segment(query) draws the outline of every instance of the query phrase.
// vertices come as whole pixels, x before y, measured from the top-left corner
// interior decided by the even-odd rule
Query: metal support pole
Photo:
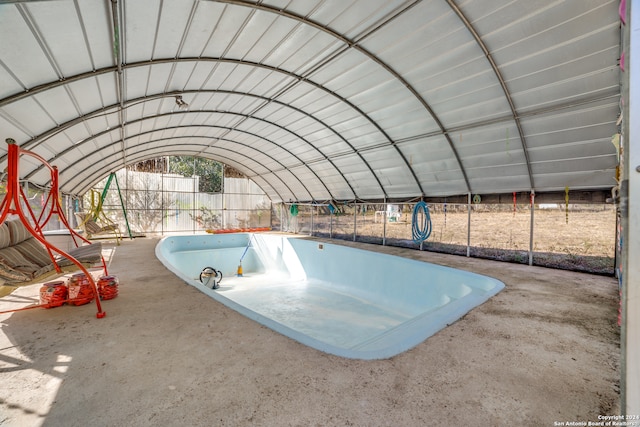
[[[329,211],[330,219],[330,234],[329,238],[332,238],[333,224],[333,214],[330,209]]]
[[[468,196],[468,209],[467,240],[467,257],[470,257],[470,242],[471,240],[470,236],[471,218],[471,194],[469,191]]]
[[[164,236],[165,222],[166,219],[167,223],[167,227],[168,225],[168,215],[166,214],[164,200],[165,202],[164,180],[165,182],[165,171],[163,166],[161,174],[161,230],[161,235]]]
[[[197,190],[196,185],[195,162],[195,156],[194,159],[192,180],[192,206],[191,210],[194,217],[197,215],[196,208],[196,194]],[[191,221],[192,225],[192,234],[196,234],[196,222],[197,221],[193,220]]]
[[[124,201],[120,187],[118,181],[117,176],[115,172],[112,172],[111,175],[115,180],[117,190],[123,213],[128,234],[131,240],[133,237],[130,227]]]
[[[356,241],[357,231],[357,202],[353,204],[354,214],[354,224],[353,239],[354,243]]]
[[[535,196],[535,192],[532,190],[530,197],[530,231],[529,254],[529,266],[533,266],[533,258],[534,236],[534,226]]]
[[[622,279],[621,366],[622,375],[621,382],[621,413],[628,415],[640,415],[640,341],[638,337],[640,330],[640,265],[640,238],[640,164],[640,85],[632,76],[637,75],[640,69],[640,3],[628,1],[627,6],[627,23],[624,27],[623,47],[629,60],[628,68],[622,74],[623,86],[622,94],[624,101],[622,142],[624,146],[623,168],[620,186],[620,205],[623,242],[622,255],[623,275]]]
[[[125,168],[125,188],[124,192],[125,196],[124,195],[125,200],[129,201],[129,192],[130,184],[129,179],[130,179],[129,175],[129,171]]]
[[[225,193],[224,189],[225,185],[224,180],[225,170],[225,166],[223,163],[222,168],[222,173],[221,194],[221,228],[224,229],[226,221],[225,220]]]
[[[386,244],[386,234],[387,214],[387,207],[386,198],[385,196],[384,203],[384,209],[382,217],[383,217],[383,240],[382,245],[385,246]]]
[[[314,213],[315,207],[312,203],[310,206],[311,214],[311,219],[310,234],[308,235],[313,236],[314,222]]]
[[[420,246],[419,250],[422,251],[423,249],[424,240],[421,240],[420,242]],[[422,199],[421,197],[421,201],[424,201],[423,197]]]

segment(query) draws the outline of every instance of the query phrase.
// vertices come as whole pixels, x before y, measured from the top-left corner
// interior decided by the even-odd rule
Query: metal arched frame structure
[[[89,181],[131,162],[128,151],[151,133],[133,129],[148,119],[160,130],[176,131],[175,141],[186,141],[177,130],[194,127],[194,142],[198,119],[186,118],[178,126],[170,116],[199,117],[208,112],[226,134],[237,132],[252,138],[236,146],[254,147],[260,158],[270,147],[281,146],[283,157],[265,155],[263,163],[278,165],[265,171],[245,166],[248,156],[236,151],[210,153],[198,142],[203,157],[230,160],[262,185],[273,200],[341,199],[345,200],[390,199],[487,193],[491,181],[496,191],[558,191],[566,185],[535,180],[537,163],[549,171],[546,153],[539,161],[530,154],[541,151],[525,129],[529,122],[565,109],[570,119],[587,110],[610,111],[617,95],[600,89],[575,99],[565,98],[535,106],[517,106],[522,95],[514,92],[505,59],[474,8],[448,0],[442,4],[427,5],[420,1],[378,4],[347,31],[321,17],[327,14],[322,3],[307,8],[284,9],[272,4],[247,1],[194,2],[183,17],[184,30],[171,30],[181,40],[165,50],[161,42],[169,6],[161,3],[151,10],[152,55],[145,59],[137,55],[139,28],[128,25],[128,20],[140,21],[135,8],[124,1],[111,1],[108,16],[112,49],[111,64],[102,64],[82,7],[74,7],[82,29],[81,45],[89,52],[92,69],[69,75],[56,55],[55,42],[39,43],[57,78],[27,87],[0,99],[0,116],[31,137],[20,145],[26,149],[39,150],[51,161],[58,162],[62,175],[80,176],[87,167],[77,155],[78,150],[108,153],[118,141],[121,156],[100,157]],[[456,121],[424,85],[426,80],[413,74],[389,47],[402,46],[416,34],[409,32],[386,47],[380,47],[380,39],[398,34],[415,21],[414,15],[427,17],[425,27],[456,23],[460,25],[446,33],[459,43],[440,50],[441,57],[458,57],[457,51],[473,54],[464,66],[489,83],[468,93],[488,92],[476,105],[503,104],[498,114],[480,115],[471,121]],[[52,110],[49,116],[56,124],[32,134],[19,115],[1,113],[25,102],[47,109],[43,99],[65,92],[77,116],[61,122]],[[243,57],[234,50],[247,27],[268,19],[270,23],[261,28],[263,37],[277,30],[274,21],[286,28],[260,61],[248,49]],[[299,36],[300,31],[310,33],[288,57],[294,58],[312,44],[322,45],[317,58],[308,59],[296,68],[268,60]],[[391,115],[380,115],[384,107],[371,108],[358,93],[342,83],[382,89],[381,96],[399,97],[388,109]],[[218,25],[228,25],[230,17],[243,17],[219,56],[208,55],[210,47],[217,46]],[[278,173],[301,165],[307,171],[294,177],[301,183],[311,179],[321,184],[310,189],[303,183],[298,192],[284,184]],[[296,141],[285,145],[250,128],[255,120],[277,127]],[[582,176],[604,173],[582,172],[572,165],[558,175],[574,174],[561,180],[572,188],[594,186]],[[30,23],[30,32],[39,40],[46,38],[30,5],[17,1],[13,4]],[[88,112],[77,87],[97,86],[101,107]],[[589,162],[612,169],[613,152],[599,150],[592,156],[577,155],[574,161]],[[301,130],[316,126],[331,139],[310,137],[282,116],[287,110],[303,119]],[[201,13],[214,17],[205,41],[193,42]],[[46,186],[41,167],[27,172],[27,179]],[[217,100],[226,96],[238,96],[230,109],[215,108]],[[86,190],[87,179],[81,179],[83,187],[65,183],[64,191],[75,195]],[[370,73],[347,80],[342,75],[351,73],[343,62]],[[176,112],[171,100],[182,96],[189,102],[189,109]],[[133,96],[139,77],[144,75],[148,86],[140,96]],[[55,149],[65,137],[85,133],[79,141]],[[333,17],[354,15],[358,6],[348,4]],[[196,87],[188,83],[204,68],[207,77]],[[424,42],[431,49],[446,40],[445,34]],[[409,126],[404,123],[399,104],[408,105]],[[477,156],[478,148],[503,148]],[[486,173],[499,170],[500,185]],[[332,68],[343,72],[327,79],[324,75]],[[216,128],[200,120],[201,131]],[[240,75],[244,83],[224,84]],[[174,80],[188,71],[182,85]],[[315,156],[295,154],[301,150],[314,152]],[[209,140],[216,141],[225,134],[214,133]],[[342,121],[326,111],[345,115]],[[505,12],[506,6],[497,6],[495,11]],[[163,144],[165,154],[173,148]],[[583,15],[597,13],[587,8]],[[210,84],[219,76],[222,83]],[[112,87],[116,97],[107,96]],[[421,131],[405,131],[410,126]],[[423,15],[428,8],[434,15]],[[259,44],[245,46],[255,50]]]
[[[116,104],[108,106],[74,119],[38,136],[23,144],[24,148],[34,149],[65,130],[83,123],[87,120],[104,115],[118,114],[134,105],[138,105],[148,101],[174,97],[197,92],[195,91],[184,91],[156,94],[132,100],[124,105]],[[390,137],[369,117],[346,99],[342,99],[336,94],[320,86],[290,73],[260,64],[250,64],[244,61],[233,61],[216,58],[181,58],[177,59],[154,60],[141,63],[132,64],[122,67],[126,69],[154,65],[162,63],[197,62],[214,62],[237,63],[264,68],[277,72],[283,73],[300,81],[305,81],[339,99],[339,101],[348,105],[359,113],[383,135],[389,144],[393,145]],[[359,154],[357,149],[350,144],[342,135],[330,126],[310,114],[274,99],[248,93],[239,93],[222,90],[215,93],[231,94],[259,99],[264,102],[263,106],[272,103],[291,108],[328,128],[330,132],[343,141],[353,153],[357,155],[366,163]],[[107,68],[67,79],[47,84],[30,90],[32,94],[46,91],[65,85],[68,80],[72,82],[102,74],[107,74],[113,72],[114,68]],[[199,110],[198,113],[212,113],[216,112],[241,116],[245,119],[260,119],[254,115],[262,106],[247,114],[224,111],[207,111]],[[378,184],[383,196],[387,197],[384,187],[370,165],[366,164],[368,169]],[[307,144],[322,157],[331,163],[331,159],[325,155],[302,137],[297,135],[298,139]],[[48,160],[53,161],[86,141],[82,141],[69,149],[64,150]],[[23,98],[22,94],[0,101],[0,106]],[[355,192],[343,174],[339,172],[346,183],[354,194],[351,198],[356,198]],[[27,180],[37,173],[43,167],[38,167],[27,175]],[[395,150],[408,167],[408,161],[398,149]],[[129,124],[150,118],[150,115],[127,122]],[[276,123],[270,123],[288,132],[295,133]],[[102,171],[105,175],[110,169],[107,165]],[[412,171],[416,184],[420,189],[420,184]],[[305,163],[290,152],[288,152],[303,164]],[[183,110],[174,114],[187,114]],[[168,113],[163,113],[151,117],[158,117]],[[329,198],[334,198],[328,189]],[[198,93],[205,93],[213,91],[198,91]],[[97,138],[98,134],[89,139]],[[80,192],[87,191],[84,187]],[[227,130],[236,130],[235,127]]]
[[[185,154],[218,160],[248,175],[274,202],[328,200],[378,201],[431,199],[468,200],[476,193],[486,200],[517,192],[562,199],[565,189],[604,194],[621,184],[615,174],[622,154],[611,135],[620,134],[621,78],[625,63],[621,41],[620,0],[585,1],[419,0],[253,0],[69,0],[45,1],[7,0],[0,2],[0,39],[12,41],[0,45],[0,129],[4,136],[56,166],[62,178],[60,191],[78,196],[109,173],[146,158]],[[47,169],[26,159],[20,178],[44,188],[51,182]],[[0,169],[7,167],[8,153],[0,146]]]

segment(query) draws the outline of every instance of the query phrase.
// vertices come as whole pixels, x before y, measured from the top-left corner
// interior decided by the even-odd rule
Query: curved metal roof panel
[[[0,46],[0,127],[5,138],[11,138],[59,167],[62,191],[81,194],[110,172],[137,161],[163,155],[194,155],[219,160],[249,175],[273,200],[394,199],[535,190],[539,192],[576,188],[599,191],[615,185],[616,152],[610,140],[616,129],[620,98],[620,33],[616,0],[511,0],[414,0],[294,0],[290,1],[206,0],[82,0],[35,1],[7,0],[0,2],[0,39],[13,41]],[[30,159],[21,163],[20,176],[40,185],[48,185],[48,171]],[[0,167],[6,164],[6,147],[0,145]]]

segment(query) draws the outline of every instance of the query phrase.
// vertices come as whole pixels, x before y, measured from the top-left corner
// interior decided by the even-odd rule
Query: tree
[[[190,177],[195,175],[200,176],[198,191],[208,193],[218,193],[222,191],[222,177],[223,167],[221,163],[208,159],[190,156],[171,156],[169,159],[169,172],[181,175],[186,177]]]

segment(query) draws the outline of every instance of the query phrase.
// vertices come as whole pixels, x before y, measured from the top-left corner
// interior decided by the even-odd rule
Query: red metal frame
[[[77,238],[84,242],[91,244],[88,240],[76,232],[69,224],[60,206],[60,199],[57,167],[50,165],[44,158],[33,152],[19,148],[13,139],[9,138],[5,140],[8,145],[7,186],[5,196],[0,205],[0,224],[4,221],[9,214],[16,214],[27,229],[48,251],[57,272],[61,274],[61,270],[55,261],[54,252],[70,260],[87,276],[94,292],[97,309],[96,318],[103,318],[106,314],[102,309],[96,283],[89,271],[76,259],[67,253],[48,242],[44,237],[43,228],[55,212],[60,220],[70,232],[75,245],[78,246]],[[35,158],[50,170],[51,176],[51,188],[39,218],[37,220],[28,200],[19,184],[19,162],[21,154]],[[101,257],[104,275],[108,275],[104,257]],[[21,200],[24,202],[27,212],[25,213]],[[30,218],[35,224],[31,226]],[[48,214],[44,217],[46,211]]]

